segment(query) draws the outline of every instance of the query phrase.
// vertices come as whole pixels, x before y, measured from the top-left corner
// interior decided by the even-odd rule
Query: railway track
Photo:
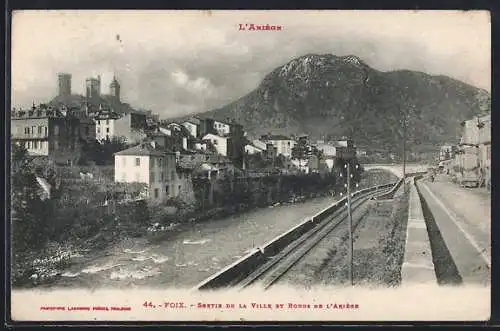
[[[312,229],[293,242],[276,255],[269,257],[267,262],[260,266],[246,277],[235,284],[231,284],[242,290],[252,285],[259,283],[266,290],[274,285],[295,265],[327,236],[345,221],[347,221],[348,214],[346,205],[344,205],[320,223]],[[353,212],[358,209],[371,199],[382,195],[386,195],[391,192],[393,188],[382,188],[377,190],[358,195],[353,197],[351,211]],[[354,231],[360,220],[352,226]],[[396,184],[395,189],[399,186]]]

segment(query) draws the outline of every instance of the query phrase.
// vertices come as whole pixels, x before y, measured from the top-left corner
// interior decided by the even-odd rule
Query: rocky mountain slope
[[[230,117],[244,125],[250,136],[257,136],[268,132],[286,134],[308,133],[314,138],[336,137],[346,135],[351,136],[359,145],[391,151],[399,150],[403,134],[402,125],[406,113],[408,124],[408,146],[416,150],[424,150],[435,149],[436,145],[448,142],[456,142],[460,133],[460,122],[490,108],[490,96],[488,92],[444,76],[433,76],[420,72],[404,70],[385,72],[378,71],[370,67],[356,56],[339,57],[331,54],[309,54],[295,59],[269,73],[255,90],[226,106],[199,115],[223,119]]]

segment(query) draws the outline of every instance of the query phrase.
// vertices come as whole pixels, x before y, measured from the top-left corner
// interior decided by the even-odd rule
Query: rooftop
[[[60,106],[65,105],[71,107],[83,107],[88,104],[89,111],[97,112],[101,105],[114,111],[121,114],[126,114],[135,112],[139,112],[128,104],[121,102],[116,96],[103,94],[102,95],[90,98],[86,98],[85,96],[76,94],[70,95],[61,95],[57,96],[48,103],[53,106]]]
[[[288,136],[283,135],[279,135],[280,134],[276,135],[270,135],[265,137],[269,140],[292,140],[292,138]]]
[[[184,121],[185,122],[187,122],[192,123],[197,125],[201,124],[201,120],[195,117],[191,117],[193,118],[190,118]]]
[[[168,154],[176,154],[166,149],[152,147],[153,146],[148,142],[143,142],[143,143],[121,151],[114,154],[117,155],[142,156],[164,156]]]

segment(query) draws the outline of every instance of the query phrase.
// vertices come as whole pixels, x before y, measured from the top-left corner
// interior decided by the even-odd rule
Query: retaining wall
[[[268,258],[277,254],[293,242],[345,205],[347,198],[345,197],[324,209],[310,218],[306,218],[305,220],[289,230],[273,239],[267,243],[251,252],[234,263],[203,281],[194,287],[193,290],[198,290],[215,289],[230,286],[235,279],[242,279],[248,275],[260,265],[265,262]],[[373,187],[354,192],[353,196],[357,196],[364,193],[374,191],[383,188],[390,188],[396,184],[394,183]]]
[[[408,219],[405,250],[403,263],[401,272],[402,284],[404,285],[414,283],[437,283],[433,260],[432,259],[432,252],[428,233],[418,192],[415,183],[415,178],[410,179]]]

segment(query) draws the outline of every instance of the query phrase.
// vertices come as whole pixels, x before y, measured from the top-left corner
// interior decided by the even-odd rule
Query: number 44
[[[152,302],[147,302],[147,301],[143,303],[143,306],[147,308],[149,307],[153,307],[153,306]]]

